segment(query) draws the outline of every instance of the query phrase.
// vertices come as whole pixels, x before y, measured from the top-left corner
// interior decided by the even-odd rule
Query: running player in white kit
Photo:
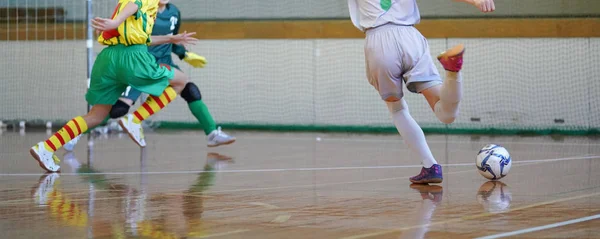
[[[442,81],[430,54],[428,42],[414,26],[420,21],[420,14],[416,0],[348,0],[350,14],[352,22],[357,28],[366,33],[365,54],[367,77],[369,81],[378,91],[381,97],[386,103],[398,131],[408,146],[422,161],[423,167],[419,175],[409,178],[412,183],[441,183],[443,179],[441,166],[435,160],[426,141],[423,131],[409,113],[408,107],[403,98],[402,84],[406,84],[407,89],[412,92],[423,94],[437,118],[443,123],[448,124],[452,123],[458,115],[459,103],[462,97],[461,75],[459,71],[462,67],[464,48],[462,44],[454,47],[440,54],[438,59],[446,71],[446,80]],[[453,0],[472,4],[484,12],[490,12],[495,10],[494,0]]]

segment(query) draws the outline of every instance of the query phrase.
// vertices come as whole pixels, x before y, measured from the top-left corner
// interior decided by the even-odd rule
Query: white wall
[[[209,63],[205,69],[192,69],[184,64],[180,65],[200,87],[203,97],[218,122],[272,124],[391,125],[386,108],[365,78],[362,39],[326,40],[218,40],[202,41],[192,50],[207,57]],[[461,42],[467,46],[464,70],[464,83],[465,93],[460,116],[456,123],[469,123],[469,127],[489,126],[508,127],[516,126],[543,127],[555,126],[554,119],[565,119],[565,125],[571,126],[600,128],[600,71],[597,66],[600,56],[600,38],[578,38],[574,39],[429,39],[431,52],[435,54],[454,44]],[[2,84],[0,99],[4,103],[0,109],[0,119],[27,119],[66,120],[85,112],[86,62],[85,43],[81,41],[29,42],[0,42],[0,61],[5,72],[0,77]],[[421,124],[439,124],[422,97],[408,92],[406,98],[413,116]],[[193,118],[181,98],[156,116],[154,120],[193,122]],[[470,124],[471,117],[482,118],[480,123]]]

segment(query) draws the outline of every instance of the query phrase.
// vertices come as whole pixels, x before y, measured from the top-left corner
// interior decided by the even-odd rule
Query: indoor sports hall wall
[[[311,40],[204,40],[192,49],[206,56],[210,62],[204,70],[191,69],[183,64],[183,68],[200,87],[205,100],[219,123],[233,123],[242,125],[333,126],[390,126],[389,116],[385,106],[364,77],[364,65],[361,39]],[[600,71],[596,64],[600,59],[600,38],[576,38],[572,39],[430,39],[431,52],[439,52],[451,45],[463,42],[469,47],[464,72],[465,98],[461,107],[461,115],[452,127],[465,128],[493,127],[508,128],[541,129],[567,126],[575,129],[600,128]],[[33,119],[63,121],[85,112],[84,96],[86,84],[84,41],[23,42],[1,42],[0,49],[4,53],[1,59],[3,66],[9,66],[1,77],[3,88],[0,98],[5,103],[0,109],[1,119]],[[441,127],[421,96],[406,94],[412,114],[419,123],[432,127]],[[154,121],[194,122],[185,105],[180,99],[155,117]],[[480,122],[473,122],[471,118],[479,118]],[[561,125],[554,120],[565,120]]]
[[[207,57],[209,63],[205,69],[193,69],[184,64],[180,65],[200,87],[204,99],[218,122],[226,128],[301,130],[394,131],[387,110],[376,92],[365,79],[362,35],[346,19],[341,21],[330,20],[260,21],[188,21],[183,24],[184,30],[197,31],[202,40],[191,50]],[[465,43],[467,47],[464,71],[465,96],[461,106],[461,114],[454,124],[447,126],[437,121],[422,96],[406,93],[411,113],[426,131],[460,133],[515,133],[519,132],[548,133],[558,131],[569,134],[598,133],[600,127],[600,70],[597,66],[600,59],[600,49],[599,18],[540,19],[501,18],[484,20],[424,20],[418,28],[427,36],[433,56],[456,43]],[[84,96],[86,88],[86,53],[83,24],[56,18],[50,21],[10,21],[5,18],[0,27],[0,60],[4,70],[0,77],[2,83],[0,120],[15,122],[21,120],[42,124],[46,121],[65,121],[86,111]],[[193,118],[182,100],[178,100],[151,119],[165,127],[176,128],[195,127]],[[322,1],[324,5],[345,7],[345,1]],[[564,1],[554,1],[565,8],[558,8],[556,3],[547,9],[573,9]],[[590,10],[582,9],[568,14],[590,15]],[[214,1],[206,1],[206,7],[220,9]],[[178,0],[186,11],[190,11],[184,0]],[[95,7],[108,9],[110,3]],[[72,12],[79,5],[73,4],[68,12]],[[96,44],[94,51],[99,52],[102,48]],[[239,10],[231,10],[237,14],[247,12]],[[323,13],[335,17],[333,12]],[[321,6],[314,2],[315,9]]]

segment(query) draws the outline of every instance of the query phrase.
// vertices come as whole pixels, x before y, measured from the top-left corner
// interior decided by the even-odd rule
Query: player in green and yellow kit
[[[212,147],[234,143],[236,139],[217,128],[214,120],[207,107],[203,101],[199,89],[193,82],[189,82],[185,87],[190,89],[191,94],[182,96],[186,101],[191,112],[201,125],[207,137],[207,146]],[[156,59],[159,64],[167,65],[175,69],[176,72],[181,70],[173,61],[172,54],[177,55],[180,59],[197,68],[202,68],[206,63],[206,59],[192,52],[188,52],[184,46],[171,43],[151,46],[147,49]],[[168,0],[159,0],[158,12],[152,33],[153,36],[173,35],[178,35],[181,23],[181,15],[178,8]],[[130,108],[139,97],[142,92],[129,86],[121,98],[114,104],[109,114],[110,118],[119,118],[127,114]],[[79,137],[65,144],[66,151],[72,151],[79,138]]]
[[[149,94],[146,102],[133,113],[120,119],[120,124],[123,128],[138,145],[145,146],[141,124],[142,121],[163,108],[180,94],[185,95],[189,94],[185,89],[189,81],[187,76],[181,72],[164,65],[159,65],[153,55],[148,52],[148,45],[156,45],[168,43],[181,44],[193,43],[195,39],[191,37],[195,33],[189,33],[167,36],[151,36],[158,10],[159,0],[120,0],[111,18],[96,18],[92,20],[92,27],[101,32],[98,40],[102,45],[107,45],[96,58],[92,71],[90,86],[86,95],[87,104],[93,105],[90,111],[85,115],[76,117],[71,120],[56,133],[46,140],[37,143],[29,151],[43,169],[52,172],[60,171],[59,160],[53,153],[66,143],[91,128],[99,124],[108,116],[111,109],[128,86]]]

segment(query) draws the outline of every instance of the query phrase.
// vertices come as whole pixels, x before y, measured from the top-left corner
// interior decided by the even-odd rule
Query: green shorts
[[[162,94],[165,89],[169,84],[169,80],[173,79],[175,73],[173,69],[169,66],[157,64],[155,57],[149,53],[146,45],[134,45],[130,46],[120,45],[106,47],[99,53],[92,69],[90,84],[86,97],[88,104],[93,105],[100,104],[109,105],[113,105],[118,99],[128,86],[151,95],[158,96]]]

